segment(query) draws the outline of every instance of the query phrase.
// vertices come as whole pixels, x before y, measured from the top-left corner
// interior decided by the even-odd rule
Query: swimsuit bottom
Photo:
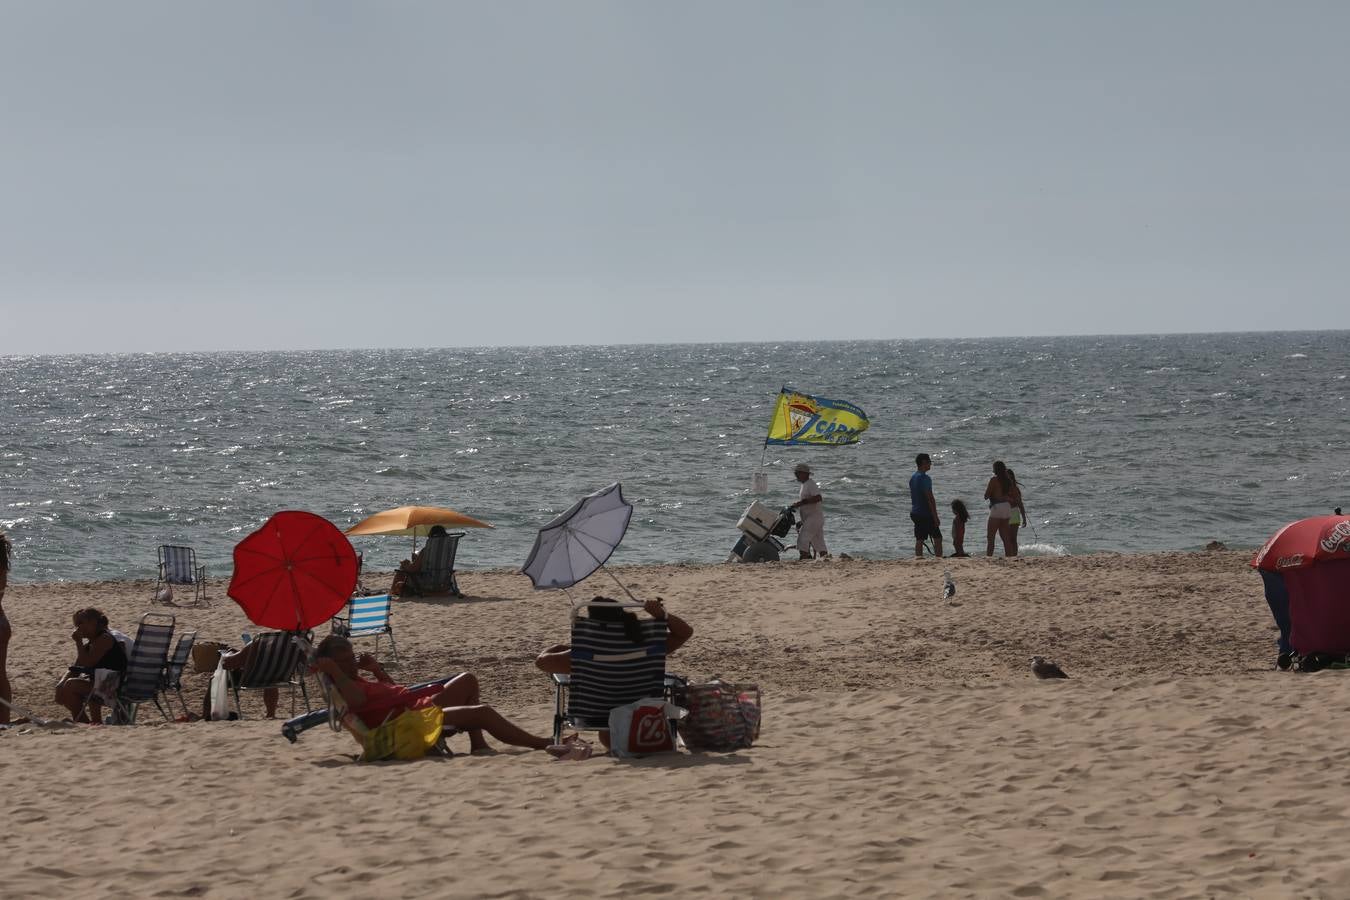
[[[997,520],[1010,519],[1012,511],[1011,503],[1005,501],[995,503],[991,504],[989,512],[989,518]]]

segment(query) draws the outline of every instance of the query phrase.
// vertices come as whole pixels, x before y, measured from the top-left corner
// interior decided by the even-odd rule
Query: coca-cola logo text
[[[1326,553],[1334,553],[1340,551],[1350,552],[1350,518],[1336,524],[1323,538],[1320,542],[1320,549]]]

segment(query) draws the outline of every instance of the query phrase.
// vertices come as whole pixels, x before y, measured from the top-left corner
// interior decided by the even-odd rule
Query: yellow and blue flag
[[[801,393],[783,387],[777,400],[766,443],[770,445],[845,445],[859,442],[860,436],[870,425],[868,417],[862,409],[850,403]]]

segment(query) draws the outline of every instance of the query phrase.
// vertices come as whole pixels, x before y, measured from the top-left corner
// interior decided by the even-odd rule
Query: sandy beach
[[[1350,753],[1334,729],[1301,726],[1300,711],[1346,709],[1350,685],[1337,671],[1302,676],[1273,672],[1273,626],[1245,551],[992,560],[876,561],[615,568],[638,596],[662,595],[697,631],[669,668],[693,676],[758,681],[765,693],[761,742],[741,753],[557,762],[535,751],[358,766],[351,738],[319,728],[289,745],[250,698],[244,722],[167,724],[148,706],[136,728],[13,729],[0,735],[7,896],[325,896],[354,889],[391,896],[624,896],[683,893],[747,896],[1340,896],[1347,868],[1339,851],[1345,779],[1334,774]],[[550,728],[551,688],[530,663],[537,650],[567,636],[567,600],[559,593],[534,593],[524,575],[498,571],[463,573],[464,600],[402,601],[394,612],[400,659],[389,671],[406,682],[467,669],[479,674],[486,700],[541,734]],[[69,612],[95,604],[128,633],[150,604],[152,582],[13,584],[4,604],[16,631],[8,665],[18,703],[55,716],[49,688],[70,660]],[[209,608],[172,610],[203,638],[235,643],[250,624],[214,581]],[[1026,660],[1036,652],[1057,659],[1071,679],[1037,682]],[[193,673],[188,704],[199,707],[207,676]],[[958,584],[954,602],[940,599],[944,567]],[[592,592],[616,587],[598,574]]]

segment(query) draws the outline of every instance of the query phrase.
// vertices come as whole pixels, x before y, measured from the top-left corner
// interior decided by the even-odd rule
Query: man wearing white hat
[[[807,559],[813,556],[825,558],[829,556],[824,537],[824,521],[821,492],[816,482],[811,479],[811,469],[806,463],[799,463],[794,468],[794,475],[801,485],[798,502],[792,504],[792,508],[798,511],[800,519],[797,546],[801,559]]]

